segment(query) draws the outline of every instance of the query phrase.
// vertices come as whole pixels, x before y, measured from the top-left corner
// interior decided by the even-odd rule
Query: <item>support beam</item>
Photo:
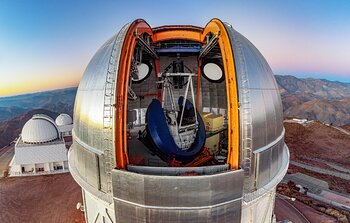
[[[200,59],[207,55],[215,46],[218,42],[218,37],[219,35],[217,34],[211,38],[209,42],[205,45],[201,52],[199,56],[199,60]]]
[[[135,31],[135,37],[138,42],[137,43],[141,45],[143,48],[144,46],[145,51],[153,57],[153,58],[158,59],[159,59],[158,55],[157,54],[150,45],[137,34],[137,31]]]

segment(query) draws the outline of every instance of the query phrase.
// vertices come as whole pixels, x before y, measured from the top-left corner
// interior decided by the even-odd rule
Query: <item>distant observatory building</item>
[[[83,206],[86,222],[116,222],[120,223],[149,222],[197,222],[202,223],[245,222],[274,222],[275,186],[281,181],[287,170],[289,162],[289,151],[285,144],[281,101],[278,88],[270,67],[259,51],[229,24],[213,19],[204,28],[188,25],[173,25],[152,28],[144,20],[140,19],[126,25],[97,51],[87,67],[78,89],[74,110],[73,143],[68,156],[70,172],[83,191]]]
[[[61,135],[61,137],[70,136],[72,135],[73,121],[71,117],[67,114],[63,114],[65,113],[61,114],[56,118],[55,122]]]
[[[68,150],[63,137],[71,135],[72,125],[72,118],[66,114],[60,114],[57,118],[55,123],[52,118],[45,115],[39,114],[34,116],[29,120],[27,121],[23,127],[21,134],[15,145],[15,154],[10,164],[11,167],[10,172],[10,176],[32,175],[39,174],[49,174],[63,172],[68,172],[68,156],[67,158]]]

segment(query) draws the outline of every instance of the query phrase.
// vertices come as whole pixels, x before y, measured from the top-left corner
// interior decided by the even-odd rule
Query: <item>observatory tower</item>
[[[272,222],[276,187],[286,173],[289,162],[289,151],[285,144],[281,101],[278,88],[270,67],[259,51],[229,24],[213,19],[204,28],[188,25],[174,25],[151,28],[144,20],[140,19],[126,25],[97,51],[87,67],[78,89],[74,109],[73,144],[69,152],[69,166],[72,176],[82,188],[85,219],[89,222],[163,222],[221,222]]]

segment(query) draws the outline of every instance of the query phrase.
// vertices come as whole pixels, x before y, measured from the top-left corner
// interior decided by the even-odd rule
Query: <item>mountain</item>
[[[27,109],[18,107],[0,107],[0,122],[8,120],[14,117],[19,115],[24,112],[28,110]]]
[[[23,126],[33,115],[38,114],[44,114],[49,116],[55,120],[55,118],[60,114],[58,113],[43,109],[36,109],[24,113],[8,121],[0,122],[0,148],[1,148],[8,144],[19,136],[20,133]]]
[[[324,79],[304,78],[298,78],[288,75],[275,75],[278,86],[279,85],[284,111],[285,117],[295,117],[306,118],[320,121],[326,123],[338,125],[344,125],[350,122],[350,83],[344,83],[336,81],[329,81]]]
[[[300,99],[304,100],[321,99],[327,99],[331,100],[336,99],[342,99],[346,97],[350,97],[350,83],[344,83],[336,81],[331,81],[323,79],[305,78],[297,78],[293,76],[289,75],[275,75],[276,80],[280,88],[281,95],[297,95]]]
[[[66,113],[73,117],[74,104],[77,88],[69,88],[42,92],[30,94],[27,94],[9,97],[0,97],[0,148],[8,144],[16,138],[18,137],[24,124],[35,114],[46,114],[54,119],[61,113]]]
[[[9,120],[24,112],[42,108],[45,109],[61,113],[73,114],[74,102],[76,94],[77,88],[76,87],[72,88],[69,88],[43,92],[28,94],[21,95],[8,97],[0,97],[0,122],[3,121]]]
[[[321,99],[323,100],[318,99],[307,101],[303,103],[289,108],[284,112],[285,116],[291,117],[291,116],[295,117],[306,118],[320,121],[324,123],[340,125],[346,124],[350,122],[350,97],[339,100],[331,100]]]

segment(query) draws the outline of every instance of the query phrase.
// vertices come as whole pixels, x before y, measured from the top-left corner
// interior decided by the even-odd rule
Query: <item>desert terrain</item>
[[[305,125],[296,123],[284,123],[286,131],[285,140],[289,148],[291,163],[289,169],[290,173],[297,172],[301,172],[325,180],[330,184],[330,188],[341,193],[350,193],[350,180],[339,177],[343,173],[345,176],[350,173],[346,171],[350,169],[350,136],[347,132],[343,132],[332,126],[328,126],[316,121]],[[328,170],[331,172],[337,172],[341,174],[337,176],[333,176],[309,169],[302,168],[295,164],[303,164]]]
[[[13,223],[23,222],[32,223],[42,222],[63,223],[80,223],[84,222],[84,216],[82,211],[76,209],[76,204],[82,201],[81,189],[71,176],[70,173],[64,173],[62,174],[46,175],[38,176],[12,177],[0,178],[0,222]]]
[[[318,121],[308,121],[304,123],[293,123],[293,119],[285,120],[284,125],[286,130],[285,141],[289,148],[290,154],[290,163],[288,172],[283,181],[278,185],[275,211],[277,220],[295,219],[294,215],[285,216],[285,212],[281,205],[287,206],[286,202],[298,210],[307,220],[295,220],[303,222],[349,222],[350,216],[350,139],[350,135],[347,129],[322,123]],[[293,197],[296,201],[291,201]],[[295,182],[290,179],[295,179]]]

